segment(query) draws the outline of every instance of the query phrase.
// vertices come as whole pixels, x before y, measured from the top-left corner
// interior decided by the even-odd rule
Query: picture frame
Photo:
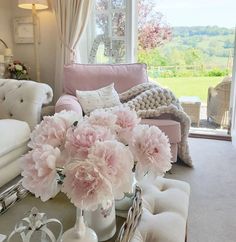
[[[14,18],[14,24],[13,22],[14,28],[14,39],[15,43],[20,44],[33,44],[34,42],[34,28],[33,21],[32,17],[16,17],[18,18]],[[36,25],[38,33],[39,33],[39,20]],[[39,42],[39,39],[38,40]]]

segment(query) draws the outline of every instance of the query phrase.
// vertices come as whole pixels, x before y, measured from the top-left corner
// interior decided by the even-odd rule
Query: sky
[[[154,0],[156,4],[158,11],[162,13],[165,17],[165,19],[170,26],[199,26],[216,25],[220,27],[227,27],[231,28],[236,26],[236,0]]]

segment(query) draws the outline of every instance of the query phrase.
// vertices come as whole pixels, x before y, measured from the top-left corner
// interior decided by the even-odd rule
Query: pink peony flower
[[[57,181],[59,177],[56,171],[57,162],[60,158],[60,150],[49,145],[43,145],[39,148],[36,148],[25,155],[21,158],[21,162],[23,170],[21,174],[22,174],[23,178],[22,184],[26,189],[35,194],[36,197],[41,197],[41,201],[46,201],[52,197],[54,197],[58,191]]]
[[[132,154],[128,147],[119,142],[115,140],[101,142],[96,142],[94,146],[92,147],[88,157],[91,162],[97,163],[100,169],[104,176],[108,178],[112,185],[115,198],[121,198],[124,196],[124,192],[130,192],[132,184],[132,170],[134,163],[133,155]]]
[[[117,134],[118,137],[121,142],[127,144],[131,136],[132,130],[139,124],[141,119],[139,118],[138,117],[136,111],[132,110],[131,111],[129,107],[118,107],[113,109],[113,113],[117,116],[116,122],[117,128],[116,130]]]
[[[62,146],[65,139],[67,128],[65,121],[59,118],[52,117],[46,116],[42,122],[36,126],[36,127],[33,131],[30,136],[31,140],[28,145],[29,147],[34,149],[35,148],[40,147],[45,144],[46,144],[50,145],[54,147],[58,147]]]
[[[63,112],[57,113],[53,116],[48,116],[44,117],[43,121],[38,125],[36,127],[30,136],[31,140],[28,145],[30,148],[34,148],[39,147],[45,144],[46,144],[50,145],[54,147],[58,147],[62,150],[64,149],[64,145],[66,133],[68,128],[79,118],[77,114],[75,112],[69,111],[71,112],[61,111]]]
[[[65,147],[68,152],[71,156],[80,160],[82,160],[86,159],[88,155],[88,151],[91,147],[96,141],[101,141],[114,139],[114,137],[111,133],[111,131],[107,128],[102,126],[92,125],[87,122],[82,122],[76,127],[71,127],[68,131],[66,136],[66,140]]]
[[[146,125],[138,125],[133,131],[133,136],[129,146],[135,158],[135,161],[137,161],[136,170],[137,179],[142,178],[146,173],[150,173],[151,175],[158,176],[158,175],[162,176],[167,171],[171,169],[171,154],[170,145],[169,141],[167,137],[158,127],[152,126],[150,127]]]
[[[86,160],[72,163],[68,165],[65,169],[65,177],[64,182],[62,187],[62,191],[67,194],[73,204],[77,207],[87,210],[95,210],[98,204],[103,204],[108,200],[112,200],[113,198],[111,183],[102,175],[95,164]]]
[[[93,111],[87,119],[88,122],[93,125],[103,126],[108,128],[112,131],[114,130],[116,125],[116,120],[117,118],[110,110],[98,109],[94,111]]]

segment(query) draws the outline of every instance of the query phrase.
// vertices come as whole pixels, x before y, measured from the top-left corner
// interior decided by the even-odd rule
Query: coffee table
[[[0,215],[0,234],[9,235],[15,227],[15,224],[19,222],[22,218],[27,217],[29,212],[33,208],[31,207],[35,207],[40,211],[38,212],[46,213],[48,218],[54,218],[59,220],[63,225],[64,231],[72,227],[75,223],[76,209],[66,196],[64,193],[60,193],[54,198],[46,202],[42,202],[40,199],[29,193],[21,199],[12,205],[7,211]],[[117,215],[116,219],[117,227],[117,231],[115,235],[110,240],[106,241],[108,242],[116,241],[119,236],[119,241],[123,241],[122,238],[126,232],[127,224],[125,218],[119,217]],[[54,226],[52,229],[53,233],[58,234],[58,227]],[[22,242],[19,237],[14,238],[14,242]],[[122,227],[123,224],[126,223],[126,225]],[[141,201],[141,195],[140,197],[140,203]]]

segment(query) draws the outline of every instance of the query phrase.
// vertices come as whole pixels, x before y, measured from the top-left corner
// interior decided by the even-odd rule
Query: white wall
[[[47,83],[54,89],[54,74],[56,54],[56,47],[57,35],[56,24],[55,19],[51,10],[51,8],[46,10],[38,11],[38,15],[40,22],[40,42],[39,46],[40,62],[40,66],[41,82]],[[13,39],[14,59],[20,60],[26,64],[30,69],[29,71],[31,79],[35,79],[36,75],[35,73],[34,44],[16,44]],[[17,17],[26,16],[31,16],[31,11],[29,10],[21,9],[17,6],[18,0],[11,0],[11,10],[13,18]],[[10,2],[9,0],[4,0],[4,2]]]
[[[2,39],[5,41],[9,48],[13,48],[12,29],[12,16],[11,5],[11,1],[5,0],[0,0],[0,39]],[[2,54],[4,50],[4,46],[0,43],[0,54]]]

